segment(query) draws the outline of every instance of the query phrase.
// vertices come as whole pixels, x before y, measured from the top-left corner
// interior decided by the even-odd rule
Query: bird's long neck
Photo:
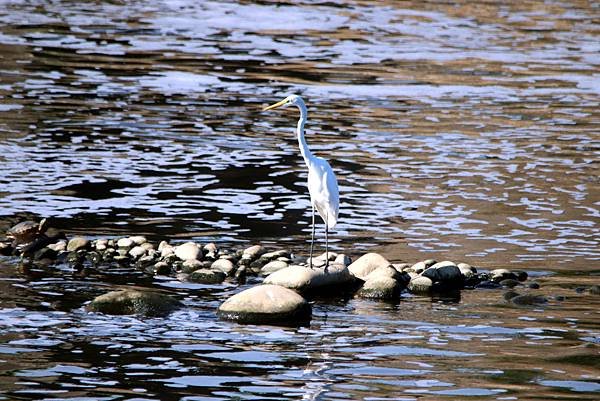
[[[304,135],[304,125],[307,120],[307,110],[305,104],[299,104],[298,107],[300,111],[300,118],[298,121],[297,130],[297,134],[299,145],[300,150],[303,157],[307,166],[309,165],[310,161],[313,156],[306,142]]]

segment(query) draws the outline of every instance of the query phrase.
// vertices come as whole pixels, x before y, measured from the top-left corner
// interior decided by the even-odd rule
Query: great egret
[[[304,136],[304,125],[307,120],[307,109],[303,100],[300,96],[294,95],[290,95],[281,101],[264,108],[263,111],[294,105],[300,110],[300,116],[297,126],[297,135],[301,154],[308,168],[308,188],[311,199],[312,211],[312,232],[309,265],[312,269],[313,254],[315,235],[315,208],[325,223],[326,243],[326,263],[325,267],[327,268],[329,263],[328,246],[328,231],[336,225],[338,219],[339,205],[339,191],[336,177],[329,163],[324,159],[313,155],[306,142]]]

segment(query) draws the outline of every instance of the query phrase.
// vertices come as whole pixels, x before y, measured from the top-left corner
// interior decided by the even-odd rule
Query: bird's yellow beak
[[[263,108],[263,111],[265,111],[277,108],[286,104],[287,100],[288,99],[285,99],[269,106]]]

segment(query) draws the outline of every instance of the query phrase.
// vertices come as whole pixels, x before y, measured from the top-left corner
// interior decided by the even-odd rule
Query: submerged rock
[[[312,292],[323,287],[327,287],[339,293],[347,292],[355,281],[354,277],[349,271],[347,267],[340,265],[331,264],[326,270],[324,267],[312,268],[297,265],[293,265],[275,272],[265,278],[264,283],[277,285],[293,289],[302,293]]]
[[[219,306],[217,313],[220,318],[246,324],[274,324],[297,325],[310,321],[312,312],[310,306],[306,300],[296,292],[284,287],[276,285],[261,285],[253,287],[234,295]]]
[[[390,265],[390,262],[382,256],[376,253],[367,253],[359,258],[347,267],[352,275],[364,281],[367,275],[376,269],[380,267],[385,267]]]
[[[96,312],[112,315],[124,315],[137,314],[147,316],[165,316],[183,305],[180,302],[168,295],[157,292],[146,290],[141,290],[125,289],[127,290],[113,291],[96,297],[90,304],[86,306],[86,310]]]

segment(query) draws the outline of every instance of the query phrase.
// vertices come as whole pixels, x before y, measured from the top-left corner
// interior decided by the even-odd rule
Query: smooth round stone
[[[175,255],[181,260],[184,261],[192,259],[200,259],[202,254],[200,247],[196,243],[192,242],[187,242],[175,247],[174,250]]]
[[[67,251],[72,252],[80,250],[87,248],[89,244],[89,240],[83,237],[80,236],[72,238],[68,243],[67,246]]]
[[[290,254],[287,250],[279,250],[275,251],[269,252],[262,254],[261,258],[267,259],[270,261],[274,260],[281,257],[285,257],[289,258]]]
[[[518,279],[517,275],[511,272],[507,269],[495,269],[489,272],[492,281],[499,282],[506,279],[512,279],[516,280]]]
[[[171,268],[168,263],[163,261],[159,261],[153,265],[153,273],[157,275],[169,275],[171,272]]]
[[[327,287],[342,292],[348,290],[354,282],[354,277],[345,266],[341,265],[330,264],[326,270],[324,267],[314,268],[310,268],[305,266],[293,265],[270,274],[265,279],[263,283],[277,285],[293,289],[300,292],[312,292],[323,287]]]
[[[204,244],[203,250],[207,253],[217,254],[218,253],[218,249],[215,243],[212,242],[205,245]]]
[[[411,265],[407,263],[392,263],[392,267],[394,267],[397,271],[401,272],[405,270],[406,269],[411,267]]]
[[[184,261],[182,264],[182,271],[185,273],[191,273],[195,271],[204,267],[203,263],[202,262],[195,259],[191,259]]]
[[[171,255],[174,255],[175,253],[175,248],[172,246],[167,244],[161,248],[160,246],[159,248],[160,256],[161,258],[165,258]]]
[[[443,291],[459,289],[464,285],[464,278],[459,269],[453,262],[447,261],[437,263],[426,269],[421,274],[422,276],[430,278],[434,284],[435,290]]]
[[[67,247],[67,242],[63,240],[62,240],[52,244],[48,245],[48,248],[51,249],[56,252],[61,252],[66,251]]]
[[[518,295],[510,298],[510,302],[516,305],[524,306],[535,305],[539,305],[547,303],[549,301],[545,297],[537,295],[527,294],[522,295]]]
[[[494,281],[489,280],[481,281],[481,282],[474,287],[477,289],[497,289],[502,287],[500,284]]]
[[[52,260],[56,259],[58,253],[49,247],[45,247],[36,251],[33,257],[36,260]]]
[[[434,259],[428,259],[424,261],[424,263],[427,269],[428,268],[432,266],[438,262]]]
[[[235,266],[233,262],[231,260],[225,259],[218,259],[212,263],[210,267],[213,270],[221,271],[222,272],[229,276],[233,275],[235,270]]]
[[[255,259],[259,257],[265,253],[266,252],[263,246],[259,245],[254,245],[247,248],[243,251],[243,256],[245,256],[250,259]]]
[[[540,288],[540,284],[536,282],[533,282],[529,283],[528,287],[532,289],[538,289]]]
[[[133,242],[130,238],[122,238],[117,241],[117,246],[120,248],[130,248],[132,247],[134,243]]]
[[[367,253],[359,258],[347,267],[352,275],[364,281],[367,275],[376,269],[380,267],[385,267],[390,265],[389,261],[382,256],[376,253]]]
[[[408,284],[408,289],[411,293],[420,294],[427,294],[432,291],[433,282],[430,278],[423,276],[418,276],[410,280]]]
[[[518,280],[510,279],[506,279],[499,282],[499,284],[504,287],[513,288],[521,284],[520,283]]]
[[[146,251],[146,250],[144,247],[140,246],[135,246],[128,252],[131,257],[135,259],[141,258],[141,257],[145,255]]]
[[[164,316],[170,313],[182,305],[180,302],[168,295],[152,291],[126,289],[128,290],[113,291],[95,298],[86,308],[89,311],[102,313],[112,315],[124,315],[137,314],[147,316]]]
[[[260,285],[248,289],[232,296],[219,307],[217,313],[220,318],[246,324],[273,324],[296,325],[302,324],[310,321],[311,315],[311,308],[307,301],[296,292],[284,287],[276,285]]]
[[[338,254],[336,258],[335,258],[333,262],[336,264],[340,264],[345,266],[349,266],[352,262],[352,260],[350,256],[345,254]]]
[[[153,251],[155,250],[155,246],[151,243],[147,242],[145,242],[139,245],[148,251],[153,250]]]
[[[98,251],[103,251],[107,249],[109,240],[103,239],[98,239],[95,243],[95,249]]]
[[[275,260],[268,263],[262,267],[260,273],[264,275],[268,275],[275,272],[288,267],[288,263],[279,260]]]
[[[147,242],[147,239],[143,236],[132,236],[128,238],[133,242],[134,245],[140,245]]]
[[[428,267],[429,268],[435,269],[439,269],[443,267],[452,266],[457,266],[453,261],[449,261],[448,260],[444,261],[438,262]]]
[[[375,275],[374,277],[372,272],[369,277],[357,294],[357,297],[373,299],[393,299],[398,297],[404,287],[400,283],[400,282],[392,277],[383,275]]]
[[[390,265],[388,266],[381,266],[374,270],[365,277],[365,281],[376,278],[377,277],[384,277],[395,278],[400,275],[397,270]]]
[[[189,274],[188,280],[193,282],[205,284],[216,284],[221,283],[226,279],[226,274],[221,271],[217,271],[209,269],[199,269]]]
[[[590,294],[595,295],[600,295],[600,286],[598,285],[592,285],[589,289]]]
[[[411,268],[414,272],[421,273],[428,267],[423,260],[412,265]]]
[[[476,269],[466,263],[460,263],[456,265],[459,269],[461,273],[465,278],[465,279],[469,279],[477,273]]]
[[[334,252],[325,252],[320,255],[312,258],[312,262],[313,266],[317,266],[317,267],[325,265],[326,261],[333,261],[337,258],[338,254]],[[310,258],[307,258],[306,263],[310,263]]]
[[[163,250],[166,247],[172,247],[168,242],[163,240],[163,241],[160,242],[157,249],[158,249],[159,252]]]

